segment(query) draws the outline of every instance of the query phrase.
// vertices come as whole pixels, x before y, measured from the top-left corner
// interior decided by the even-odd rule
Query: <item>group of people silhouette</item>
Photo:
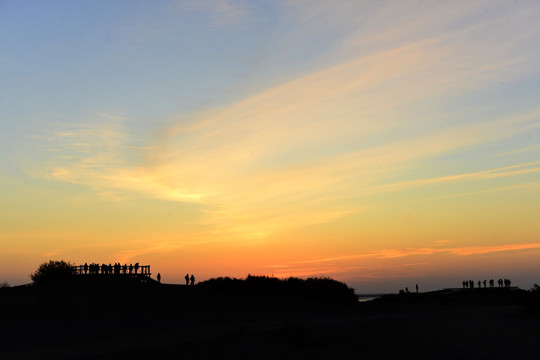
[[[125,275],[150,277],[150,265],[145,265],[141,266],[139,263],[131,264],[122,264],[118,263],[110,264],[86,263],[83,265],[79,265],[73,266],[73,271],[75,274],[84,275],[86,274],[91,275]],[[187,273],[185,277],[186,285],[195,285],[195,275]],[[159,283],[161,283],[161,275],[159,272],[156,278]]]
[[[508,279],[498,279],[497,283],[499,288],[505,287],[506,288],[510,288],[511,286],[511,281]],[[471,289],[475,288],[475,282],[472,280],[464,280],[462,283],[463,288],[469,288]],[[486,280],[480,280],[476,283],[478,288],[482,288],[483,284],[483,288],[487,288],[488,281]],[[490,289],[495,287],[495,283],[493,279],[489,280],[489,285]]]
[[[409,287],[405,287],[405,290],[402,289],[398,292],[401,294],[405,293],[409,293],[410,292],[408,288]],[[419,293],[419,286],[417,283],[415,286],[415,292],[418,293]]]
[[[186,285],[195,285],[195,278],[193,274],[190,276],[188,272],[185,277]]]
[[[100,274],[104,275],[115,274],[115,275],[122,274],[139,274],[139,269],[141,270],[140,274],[150,276],[150,265],[141,266],[137,263],[128,265],[126,264],[115,263],[114,265],[110,264],[104,264],[92,263],[90,264],[86,263],[83,265],[74,266],[74,272],[77,274],[89,274],[93,275]]]

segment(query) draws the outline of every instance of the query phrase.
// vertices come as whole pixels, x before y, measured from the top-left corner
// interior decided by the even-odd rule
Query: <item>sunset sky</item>
[[[353,286],[358,293],[393,292],[419,284],[421,291],[460,286],[463,279],[511,278],[512,284],[527,289],[540,282],[540,47],[540,1],[18,1],[0,0],[0,280],[15,285],[30,282],[29,274],[48,259],[83,262],[151,264],[154,275],[160,272],[165,283],[181,283],[185,274],[193,272],[199,281],[218,276],[272,275],[277,276],[329,276]]]

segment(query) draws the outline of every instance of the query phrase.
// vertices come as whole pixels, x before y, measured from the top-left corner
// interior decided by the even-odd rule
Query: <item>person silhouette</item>
[[[185,277],[186,285],[189,285],[189,281],[190,279],[189,274],[185,274],[187,275]]]
[[[419,289],[419,287],[417,283],[416,285],[416,293],[418,293]]]
[[[161,276],[159,272],[157,275],[157,281],[160,282],[161,282]]]
[[[192,274],[190,278],[191,285],[195,285],[195,278],[193,274]]]

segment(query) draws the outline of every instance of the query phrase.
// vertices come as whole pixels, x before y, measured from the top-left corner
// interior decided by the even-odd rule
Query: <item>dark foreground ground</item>
[[[343,302],[323,302],[294,296],[263,294],[234,294],[204,290],[196,287],[158,285],[130,286],[111,284],[100,286],[54,287],[43,288],[23,287],[0,289],[0,359],[319,359],[401,359],[418,358],[441,359],[540,359],[540,299],[538,294],[514,289],[484,289],[386,296],[371,303]]]

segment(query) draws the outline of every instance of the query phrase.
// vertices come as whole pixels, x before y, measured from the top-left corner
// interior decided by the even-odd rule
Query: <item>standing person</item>
[[[191,284],[191,285],[195,285],[195,278],[193,274],[192,274],[190,278]]]
[[[418,293],[419,289],[419,287],[417,283],[416,285],[416,293]]]
[[[185,274],[187,275],[185,277],[186,285],[189,285],[189,281],[190,279],[189,274]]]

